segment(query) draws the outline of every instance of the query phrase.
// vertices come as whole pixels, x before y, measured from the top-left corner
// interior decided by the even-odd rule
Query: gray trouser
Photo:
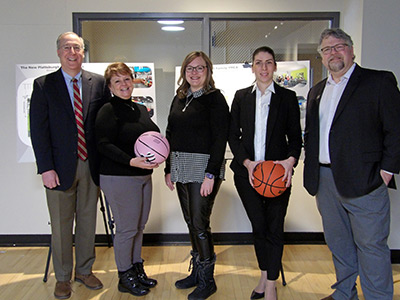
[[[131,268],[134,263],[138,262],[142,262],[141,254],[143,235],[143,231],[147,222],[151,206],[152,188],[152,184],[151,175],[141,176],[118,176],[100,175],[100,186],[105,195],[106,199],[110,205],[116,226],[116,231],[113,243],[114,245],[115,258],[118,271],[123,272]]]
[[[331,287],[337,290],[333,294],[334,300],[358,300],[356,285],[356,279],[359,274],[362,289],[366,300],[393,300],[393,282],[390,253],[387,243],[390,227],[390,203],[387,188],[384,184],[370,193],[361,197],[349,198],[342,197],[337,191],[331,169],[324,167],[320,167],[320,180],[319,189],[316,197],[319,211],[322,217],[325,239],[332,254],[336,272],[337,282]]]
[[[46,189],[47,202],[50,216],[52,235],[52,254],[55,276],[58,281],[67,281],[71,279],[73,266],[73,225],[75,219],[75,258],[76,262],[75,273],[86,275],[91,273],[93,264],[95,260],[95,237],[97,206],[97,202],[99,193],[99,189],[92,180],[89,168],[89,162],[77,159],[77,169],[75,179],[72,186],[67,191],[59,191]]]

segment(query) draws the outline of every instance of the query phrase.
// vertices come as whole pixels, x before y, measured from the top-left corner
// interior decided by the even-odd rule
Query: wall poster
[[[310,87],[309,83],[310,77],[310,61],[283,61],[281,62],[277,62],[277,70],[274,75],[274,81],[280,85],[296,92],[297,97],[300,109],[300,117],[301,127],[304,132],[305,124],[306,98]],[[229,107],[231,106],[235,93],[238,90],[249,86],[253,84],[255,77],[252,71],[250,64],[217,64],[213,66],[213,77],[217,88],[220,89],[225,97]],[[180,75],[181,66],[177,66],[175,72],[175,82],[177,82]],[[229,149],[227,149],[226,158],[232,158],[232,155]],[[179,87],[176,83],[175,90]]]
[[[33,86],[33,82],[36,78],[58,70],[60,67],[60,63],[47,63],[43,64],[16,64],[16,95],[17,131],[18,135],[17,140],[17,162],[34,162],[35,160],[30,138],[29,121],[29,107]],[[132,100],[145,105],[154,121],[157,123],[155,85],[155,80],[154,63],[125,63],[131,68],[136,79],[140,79],[141,82],[135,84],[132,96]],[[104,72],[109,63],[83,63],[81,67],[85,70],[104,75]]]

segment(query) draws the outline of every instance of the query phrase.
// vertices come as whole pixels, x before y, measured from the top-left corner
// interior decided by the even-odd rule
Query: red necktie
[[[77,125],[78,133],[78,156],[81,160],[85,161],[87,158],[87,149],[86,145],[84,128],[83,113],[83,108],[82,101],[80,95],[80,90],[78,84],[77,85],[78,80],[74,78],[72,79],[73,83],[74,105],[75,116]]]

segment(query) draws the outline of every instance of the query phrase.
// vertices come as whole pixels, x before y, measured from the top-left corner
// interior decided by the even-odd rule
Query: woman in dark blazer
[[[253,54],[253,61],[252,70],[256,78],[255,83],[251,86],[236,92],[231,109],[229,144],[234,157],[230,167],[234,172],[234,180],[236,188],[252,225],[255,250],[261,273],[261,277],[258,284],[251,294],[251,299],[260,299],[273,300],[277,299],[277,295],[275,282],[279,275],[283,250],[284,234],[284,220],[291,191],[291,179],[294,167],[300,155],[302,143],[300,123],[300,112],[296,96],[294,92],[281,87],[273,82],[273,75],[276,70],[276,63],[274,51],[268,47],[259,47]],[[259,195],[253,187],[253,171],[256,165],[265,160],[271,160],[285,168],[285,175],[283,180],[287,179],[287,190],[282,194],[274,198],[269,198]]]

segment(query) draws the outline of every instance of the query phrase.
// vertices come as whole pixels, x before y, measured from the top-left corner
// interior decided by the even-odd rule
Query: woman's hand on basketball
[[[200,193],[202,197],[206,197],[206,196],[210,195],[213,189],[214,181],[214,179],[210,179],[206,177],[205,177],[202,184],[200,189]]]
[[[285,170],[285,174],[281,181],[283,181],[287,180],[286,185],[286,187],[290,187],[291,185],[292,176],[293,172],[293,167],[296,162],[296,159],[292,156],[288,158],[289,159],[278,161],[274,161],[275,164],[279,164],[283,166]]]
[[[252,161],[249,159],[245,159],[243,163],[243,165],[247,168],[249,176],[249,182],[252,187],[254,187],[253,184],[254,177],[253,174],[254,169],[256,166],[258,164],[263,161]]]
[[[174,190],[174,184],[171,180],[171,174],[169,173],[165,175],[165,182],[168,188],[172,191]]]
[[[153,169],[158,167],[159,165],[160,164],[150,162],[147,157],[135,157],[130,160],[130,166],[145,169]]]

